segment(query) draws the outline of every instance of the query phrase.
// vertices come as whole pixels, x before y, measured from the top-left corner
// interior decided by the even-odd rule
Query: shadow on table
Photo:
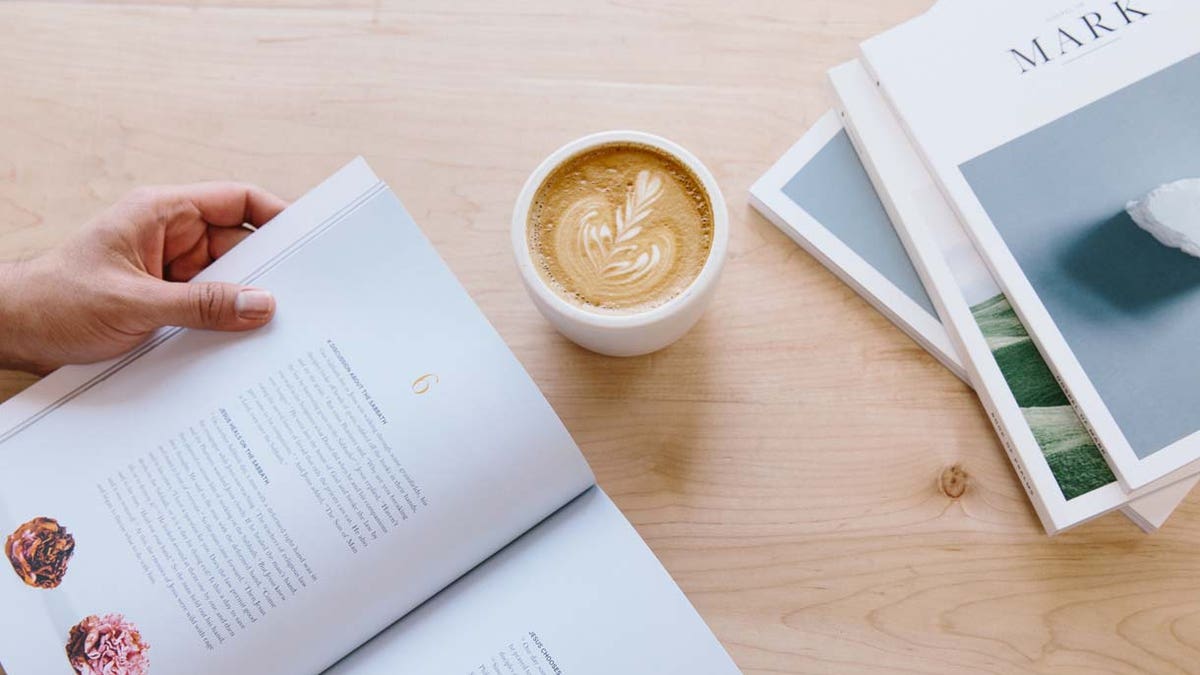
[[[1163,304],[1200,289],[1200,261],[1180,251],[1163,245],[1136,225],[1128,214],[1122,211],[1086,233],[1066,248],[1060,259],[1068,274],[1108,308],[1133,318],[1153,313]]]
[[[716,358],[715,323],[706,316],[681,340],[659,352],[639,357],[607,357],[590,352],[561,338],[568,359],[575,363],[571,376],[577,378],[574,389],[582,400],[576,410],[562,410],[564,420],[569,426],[586,455],[592,443],[619,446],[613,451],[622,461],[635,462],[655,478],[655,489],[681,493],[690,479],[693,453],[706,441],[703,435],[705,408],[711,398],[712,358]],[[583,417],[582,424],[573,424],[576,417]]]

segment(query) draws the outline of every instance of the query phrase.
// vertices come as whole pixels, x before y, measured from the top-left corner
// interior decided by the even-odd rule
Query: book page
[[[0,573],[0,659],[10,674],[72,672],[69,657],[81,658],[89,639],[108,635],[125,656],[115,673],[312,672],[325,668],[592,485],[588,466],[546,401],[386,186],[359,161],[346,169],[239,246],[205,274],[270,288],[278,299],[277,317],[265,329],[241,335],[167,329],[131,357],[94,367],[63,370],[5,406],[0,441],[0,524],[11,568]]]
[[[678,588],[619,510],[599,488],[593,488],[338,664],[325,675],[388,675],[399,673],[478,675],[609,675],[616,673],[653,673],[657,675],[731,675],[740,672]]]

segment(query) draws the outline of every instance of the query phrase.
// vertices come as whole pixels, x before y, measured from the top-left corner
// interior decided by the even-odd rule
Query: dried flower
[[[5,552],[15,572],[29,586],[46,589],[57,587],[65,577],[68,562],[73,553],[75,544],[74,538],[54,518],[38,517],[23,524],[6,539]]]
[[[120,614],[113,613],[102,616],[90,615],[71,629],[66,647],[66,653],[70,663],[78,675],[146,675],[149,665],[147,653],[149,645],[144,642],[137,628]]]

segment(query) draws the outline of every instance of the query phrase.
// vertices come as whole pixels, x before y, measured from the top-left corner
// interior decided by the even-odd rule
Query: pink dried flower
[[[89,615],[70,630],[66,651],[70,664],[79,675],[146,675],[149,664],[147,653],[149,645],[145,643],[135,625],[126,621],[122,615],[114,613],[101,616]]]

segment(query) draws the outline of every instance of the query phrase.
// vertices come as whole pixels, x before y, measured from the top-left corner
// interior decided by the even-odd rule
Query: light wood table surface
[[[217,0],[213,2],[5,2],[0,14],[0,259],[45,250],[135,185],[231,177],[255,182],[295,198],[358,153],[364,155],[398,194],[554,405],[608,489],[746,673],[843,672],[1194,672],[1200,669],[1200,502],[1192,498],[1152,537],[1116,514],[1051,540],[1043,533],[977,401],[967,388],[747,205],[748,186],[830,106],[823,71],[853,56],[860,41],[924,10],[931,0],[707,0],[692,2],[372,2],[368,0]],[[732,212],[731,254],[715,305],[684,341],[650,357],[614,361],[588,353],[559,338],[525,297],[509,252],[509,212],[524,178],[547,153],[574,136],[609,128],[637,128],[666,135],[694,151],[716,173]],[[966,493],[956,500],[939,491],[939,475],[954,464],[970,475]],[[0,399],[18,393],[32,377],[0,374]]]

